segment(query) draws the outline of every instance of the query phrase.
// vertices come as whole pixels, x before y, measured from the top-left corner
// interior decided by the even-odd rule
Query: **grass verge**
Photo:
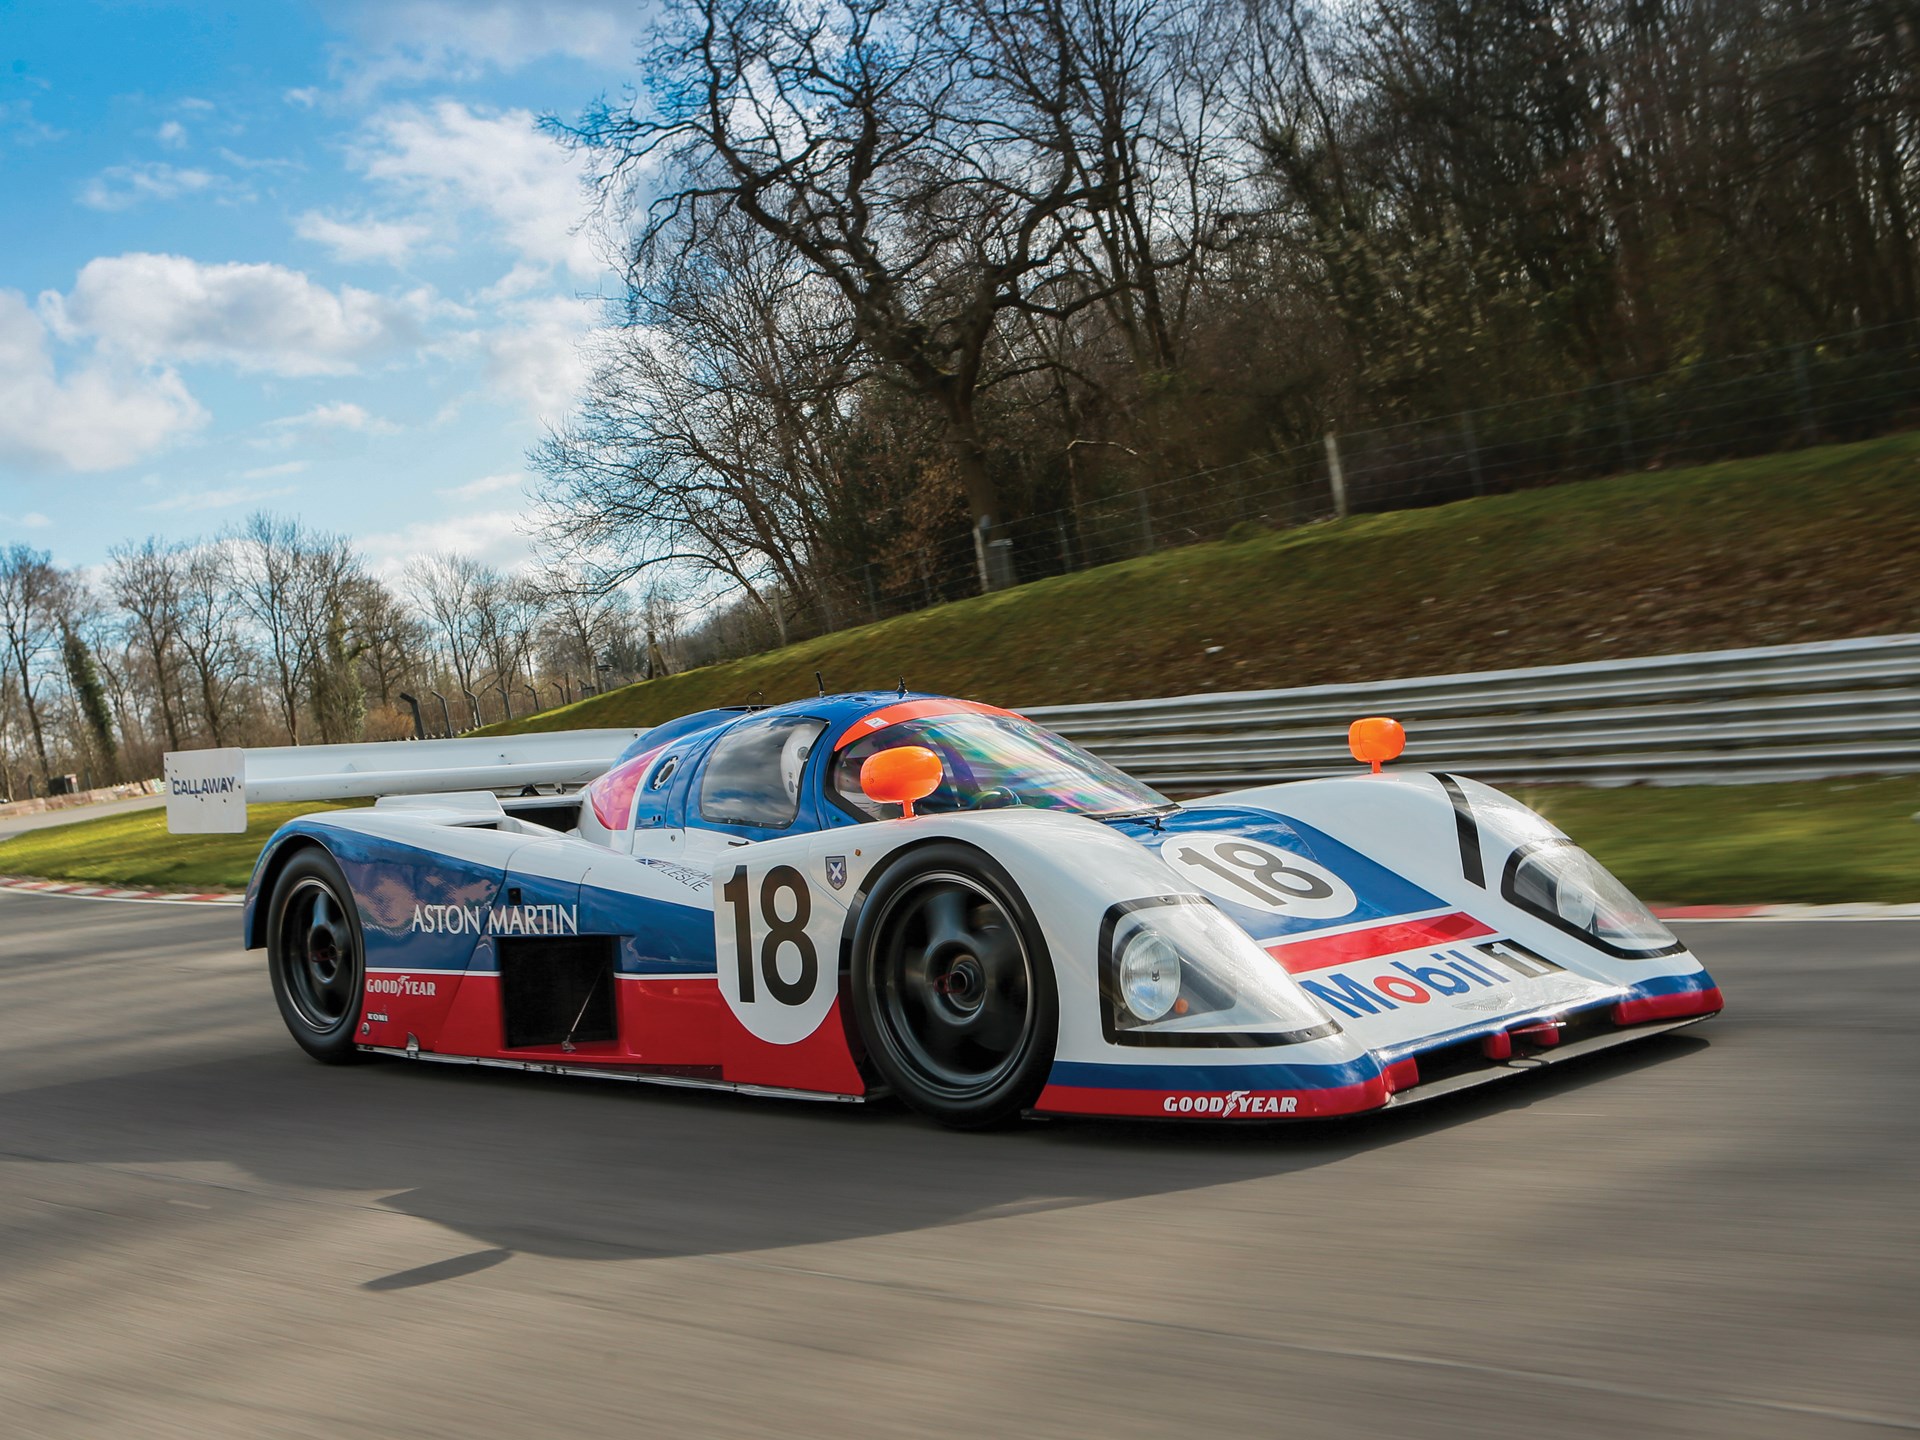
[[[1544,813],[1609,866],[1636,893],[1657,904],[1920,902],[1920,776],[1873,780],[1702,787],[1590,789],[1566,787],[1519,789],[1513,793]],[[0,842],[0,873],[160,887],[237,889],[243,887],[259,848],[273,829],[295,814],[331,807],[293,804],[254,807],[246,836],[169,836],[160,810],[142,811],[34,831]]]
[[[166,889],[243,890],[262,845],[277,827],[297,815],[346,807],[308,802],[251,806],[245,834],[173,835],[166,830],[164,808],[146,809],[27,831],[0,841],[0,874]]]
[[[1652,903],[1689,904],[1920,902],[1920,776],[1726,786],[1514,789],[1515,795],[1541,811],[1618,875],[1631,890]]]
[[[890,687],[903,675],[913,687],[1019,706],[1378,679],[1920,630],[1920,434],[1697,467],[1616,477],[1176,549],[850,629],[763,654],[631,686],[491,730],[539,730],[651,724],[709,706],[809,696],[818,669],[833,690]]]

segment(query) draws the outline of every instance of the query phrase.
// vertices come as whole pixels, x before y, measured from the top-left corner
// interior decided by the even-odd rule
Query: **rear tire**
[[[339,866],[325,850],[310,846],[291,859],[276,878],[269,904],[267,933],[269,969],[276,1002],[289,1032],[307,1053],[325,1063],[350,1063],[367,1058],[355,1045],[365,986],[364,941],[356,902]]]
[[[1053,972],[1035,917],[1006,870],[976,849],[953,843],[937,843],[906,853],[883,872],[862,905],[852,944],[851,989],[855,1018],[869,1058],[892,1089],[914,1110],[952,1128],[981,1129],[1006,1123],[1034,1104],[1051,1070],[1057,1038],[1058,1000]]]

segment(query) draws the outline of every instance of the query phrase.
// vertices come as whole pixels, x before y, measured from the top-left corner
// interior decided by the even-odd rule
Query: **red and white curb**
[[[1905,920],[1920,919],[1920,904],[1851,903],[1845,904],[1705,905],[1651,906],[1656,917],[1663,921],[1699,922],[1764,920],[1768,921]]]
[[[47,880],[28,877],[0,876],[0,889],[87,899],[160,903],[238,905],[245,899],[240,893],[205,891],[166,891]]]

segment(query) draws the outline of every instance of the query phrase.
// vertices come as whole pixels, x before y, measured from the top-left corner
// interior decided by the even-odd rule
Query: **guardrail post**
[[[1343,519],[1348,517],[1349,509],[1346,486],[1337,437],[1334,432],[1329,431],[1324,433],[1324,439],[1329,481],[1336,517]]]

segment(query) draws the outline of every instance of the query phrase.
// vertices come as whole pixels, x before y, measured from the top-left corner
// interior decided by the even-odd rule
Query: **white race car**
[[[1340,1115],[1401,1105],[1696,1022],[1721,1009],[1721,994],[1697,959],[1600,865],[1535,812],[1469,778],[1379,769],[1398,752],[1398,726],[1376,719],[1355,725],[1355,749],[1373,773],[1265,786],[1178,805],[1020,715],[963,700],[886,691],[699,713],[647,730],[170,756],[170,822],[180,829],[231,828],[249,799],[379,796],[374,807],[306,815],[277,830],[258,859],[243,912],[246,945],[265,948],[279,1008],[297,1042],[323,1061],[396,1056],[853,1102],[889,1092],[942,1124],[974,1128],[1033,1113],[1249,1121]]]

